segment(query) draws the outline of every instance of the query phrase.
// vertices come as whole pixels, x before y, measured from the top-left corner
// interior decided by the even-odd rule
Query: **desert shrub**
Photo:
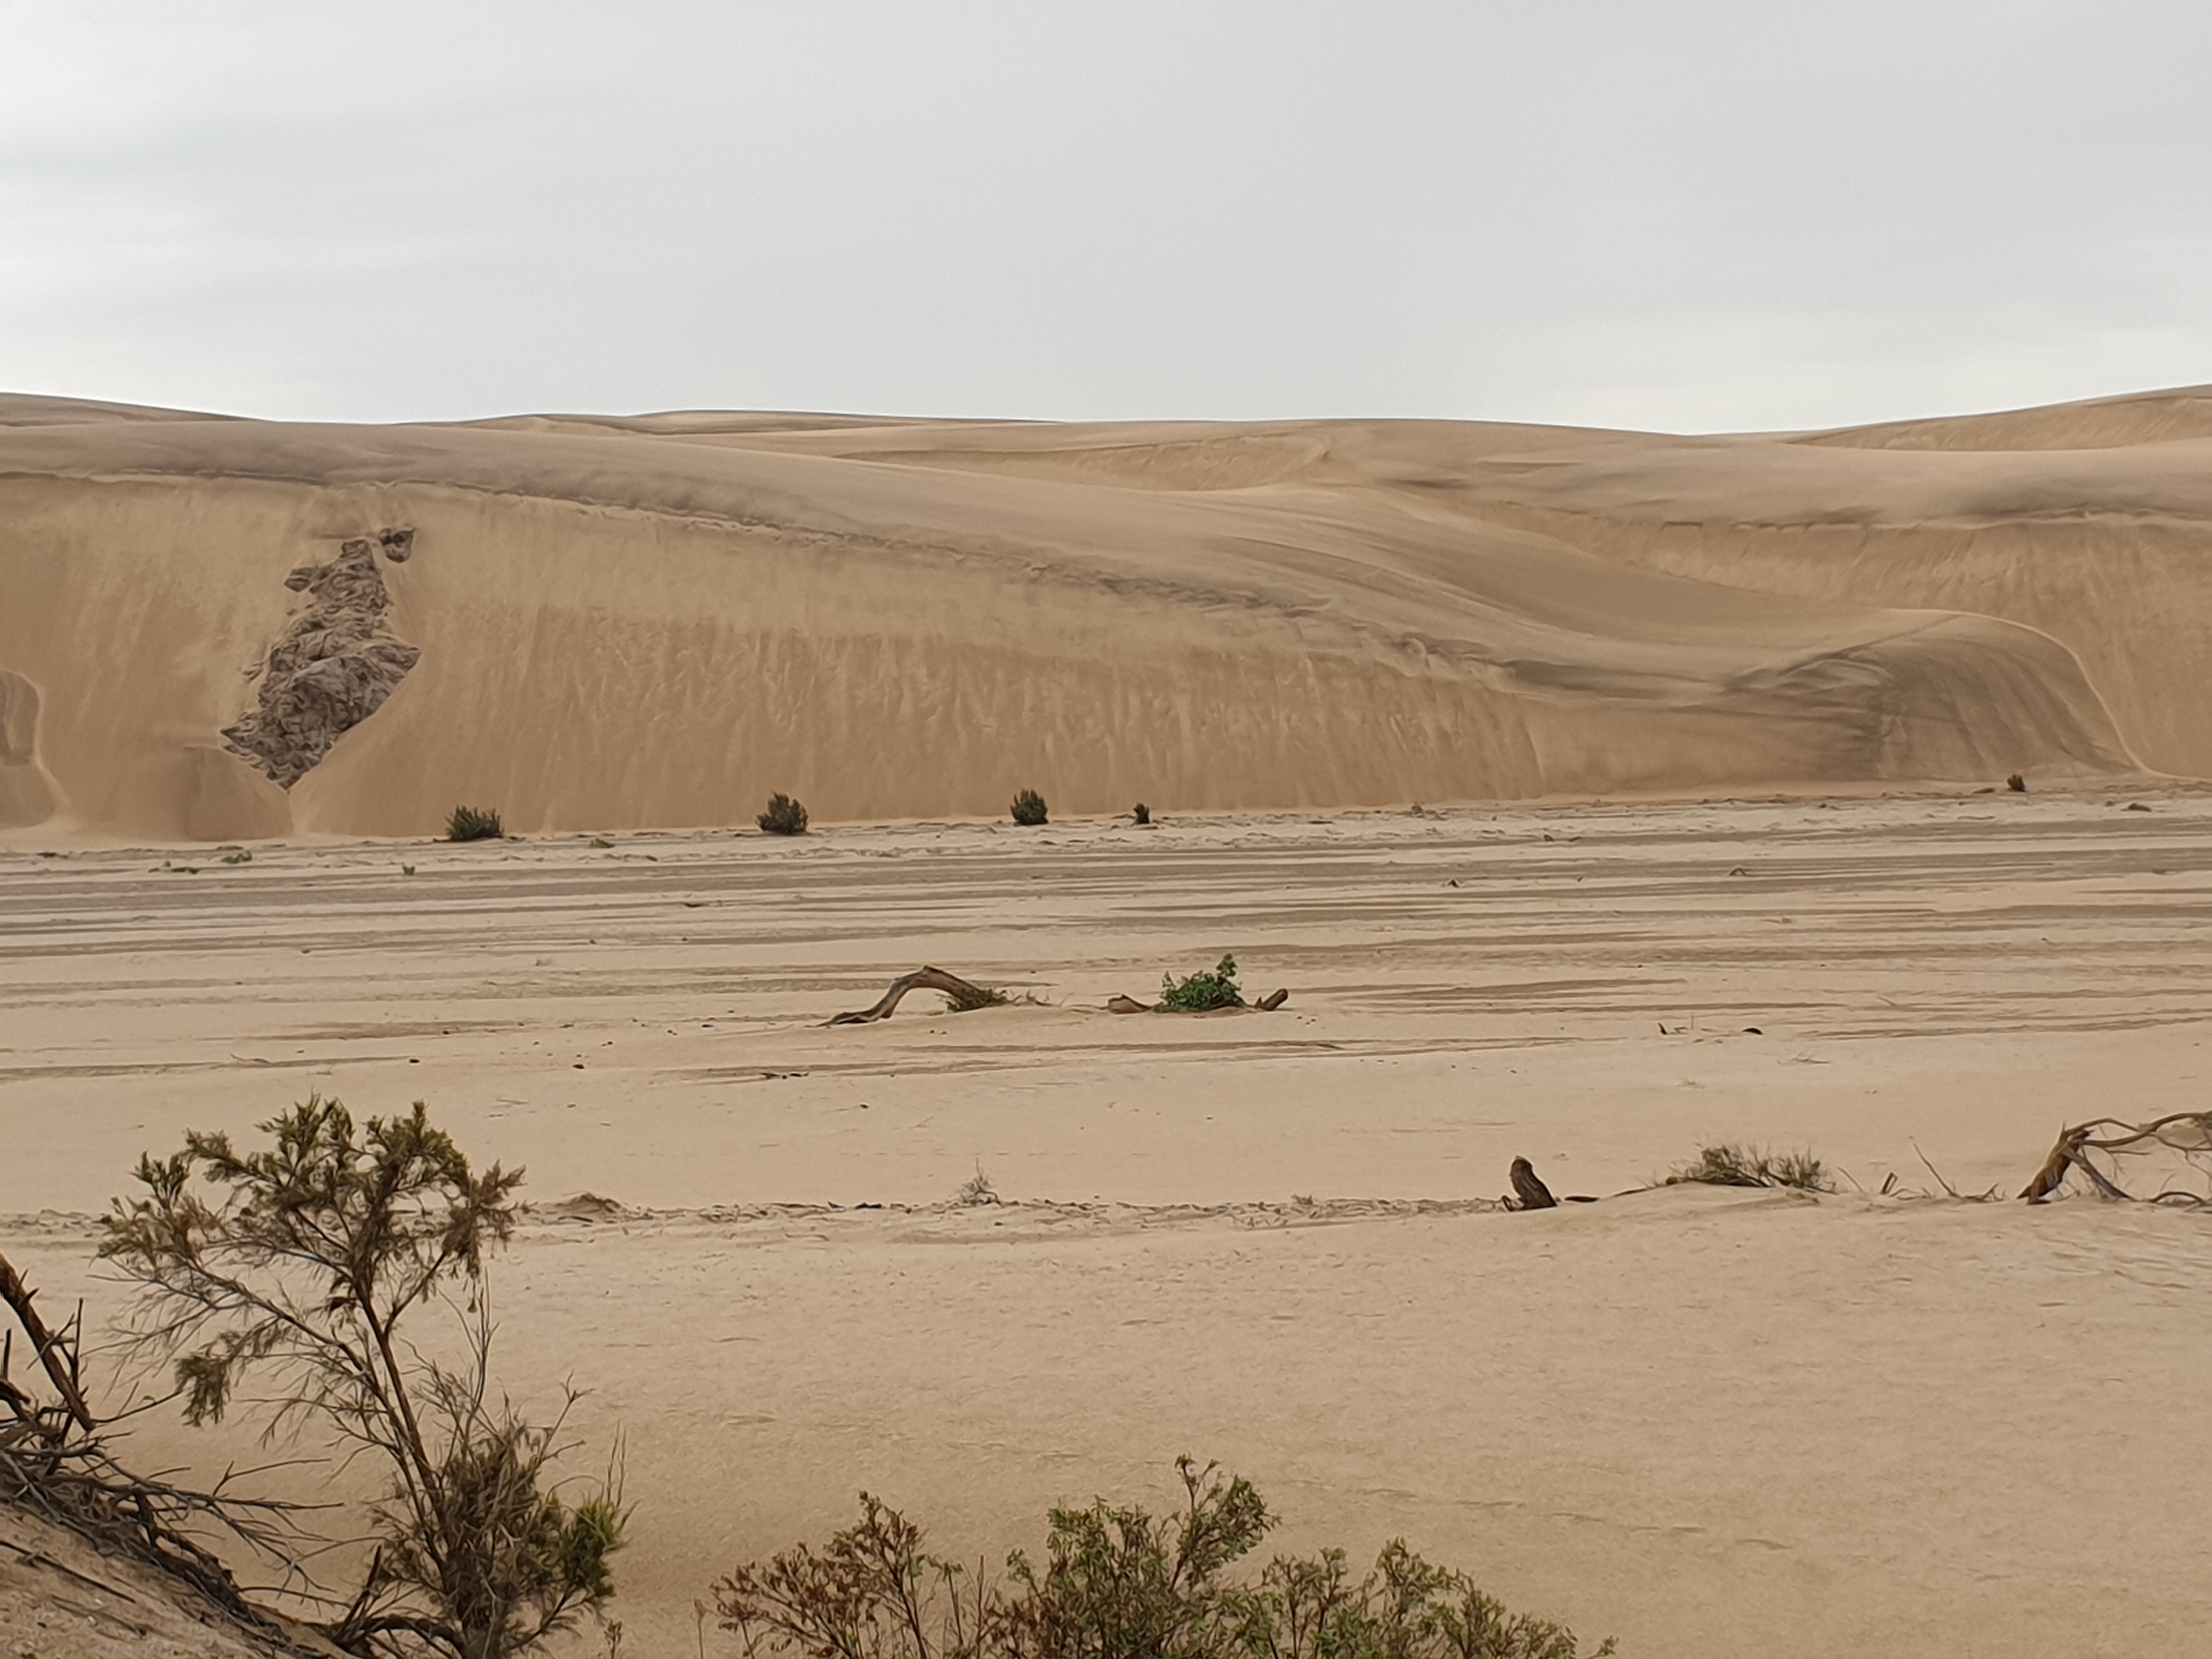
[[[501,814],[496,811],[456,805],[448,815],[446,840],[460,842],[502,838],[504,832]]]
[[[1032,788],[1023,788],[1014,796],[1010,810],[1011,815],[1016,824],[1032,827],[1043,825],[1048,823],[1047,804],[1043,797]]]
[[[1008,1006],[1013,1000],[1007,993],[994,988],[969,985],[960,990],[945,993],[948,1012],[955,1013],[976,1011],[983,1008]]]
[[[1139,826],[1149,825],[1152,821],[1150,809],[1146,804],[1139,802],[1133,807],[1132,815],[1134,822]]]
[[[2027,785],[2024,775],[2015,772],[2008,775],[2006,781],[2006,787],[2008,791],[2015,793],[2027,793]]]
[[[1833,1191],[1833,1184],[1821,1160],[1808,1152],[1776,1154],[1729,1142],[1702,1148],[1697,1159],[1676,1166],[1667,1176],[1663,1184],[1705,1184],[1743,1188],[1788,1188],[1816,1192]]]
[[[793,836],[805,833],[808,826],[808,814],[803,805],[790,796],[779,793],[771,795],[766,810],[757,817],[757,823],[762,830],[776,835]]]
[[[1164,974],[1162,995],[1157,1007],[1159,1011],[1191,1012],[1245,1006],[1237,979],[1237,966],[1233,955],[1224,954],[1214,970],[1197,972],[1179,981]]]
[[[1509,1612],[1458,1572],[1435,1566],[1395,1541],[1363,1579],[1352,1579],[1340,1550],[1307,1559],[1277,1558],[1255,1578],[1229,1575],[1264,1539],[1275,1522],[1252,1484],[1183,1459],[1176,1464],[1186,1493],[1178,1512],[1158,1518],[1140,1507],[1107,1504],[1051,1510],[1042,1560],[1014,1552],[1003,1578],[990,1578],[926,1553],[921,1529],[866,1493],[861,1519],[817,1554],[803,1546],[726,1575],[714,1589],[721,1626],[738,1633],[746,1659],[797,1654],[807,1659],[1578,1659],[1577,1639],[1564,1626]]]
[[[339,1102],[315,1097],[260,1127],[270,1145],[241,1153],[224,1133],[189,1133],[181,1152],[137,1166],[143,1195],[113,1206],[100,1249],[143,1292],[134,1329],[139,1348],[170,1360],[191,1424],[221,1419],[250,1373],[267,1375],[271,1434],[318,1418],[355,1452],[382,1462],[386,1481],[370,1528],[377,1546],[356,1595],[325,1633],[353,1653],[441,1653],[453,1659],[507,1659],[602,1606],[613,1593],[609,1559],[622,1544],[625,1519],[615,1479],[570,1503],[546,1479],[560,1448],[562,1420],[533,1425],[489,1391],[490,1322],[483,1281],[486,1255],[510,1235],[521,1171],[477,1170],[417,1103],[410,1115],[356,1125]],[[404,1328],[415,1310],[434,1306],[463,1316],[466,1357],[450,1369],[423,1352]]]
[[[953,1200],[955,1206],[971,1207],[999,1205],[1001,1201],[992,1182],[978,1163],[973,1176],[956,1190]]]

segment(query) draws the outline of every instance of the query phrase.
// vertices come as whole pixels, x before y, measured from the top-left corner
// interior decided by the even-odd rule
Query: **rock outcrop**
[[[270,779],[288,789],[322,759],[343,733],[376,711],[419,659],[420,649],[393,636],[382,620],[391,601],[377,562],[379,552],[393,562],[404,562],[412,551],[413,531],[402,527],[384,529],[377,537],[347,539],[333,561],[296,568],[286,579],[286,586],[308,596],[308,604],[269,653],[262,667],[258,706],[222,732],[229,748],[256,763]]]

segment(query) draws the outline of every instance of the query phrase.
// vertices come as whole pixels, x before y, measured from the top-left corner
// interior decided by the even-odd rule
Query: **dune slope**
[[[799,793],[821,819],[1001,812],[1015,787],[1039,787],[1060,811],[1308,806],[1637,792],[1787,789],[2212,769],[2212,714],[2179,690],[2212,651],[2212,440],[2187,437],[2200,398],[2171,393],[2177,412],[2126,415],[2133,447],[2045,452],[1851,447],[1848,434],[1702,440],[1442,422],[1065,425],[770,415],[520,417],[457,426],[342,427],[270,423],[46,398],[0,401],[0,833],[182,840],[428,832],[457,801],[498,806],[518,831],[743,823],[772,788]]]

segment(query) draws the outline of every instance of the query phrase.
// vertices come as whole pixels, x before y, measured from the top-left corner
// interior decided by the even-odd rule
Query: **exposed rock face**
[[[269,653],[262,667],[258,705],[222,733],[231,749],[258,765],[275,781],[288,789],[324,757],[340,736],[377,710],[420,657],[419,648],[393,637],[381,620],[390,601],[377,562],[379,550],[396,563],[411,554],[413,531],[404,527],[384,529],[377,538],[347,539],[333,561],[295,568],[285,580],[288,588],[307,594],[309,603]]]

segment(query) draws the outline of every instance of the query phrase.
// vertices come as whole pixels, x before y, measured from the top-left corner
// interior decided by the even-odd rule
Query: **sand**
[[[496,806],[518,832],[744,824],[773,789],[797,793],[821,822],[997,814],[1025,786],[1066,812],[1267,810],[1776,789],[1803,793],[1895,786],[2212,775],[2212,704],[2184,691],[2212,672],[2212,402],[2201,388],[2002,416],[1833,433],[1698,437],[1431,422],[1065,424],[702,413],[369,428],[267,422],[26,397],[0,401],[0,842],[20,846],[428,834],[456,803]],[[344,541],[412,529],[405,562],[382,556],[381,648],[404,678],[297,780],[228,742],[307,613],[287,573],[336,560]]]
[[[2205,1283],[2212,1220],[2076,1200],[2045,1209],[1879,1195],[1883,1185],[2017,1191],[2066,1120],[2201,1109],[2212,1063],[2212,794],[2129,791],[1281,815],[1011,824],[912,823],[808,836],[637,835],[499,843],[257,847],[250,861],[113,848],[0,856],[0,1238],[51,1297],[118,1296],[90,1275],[91,1222],[141,1150],[173,1146],[185,1126],[241,1129],[317,1089],[374,1112],[422,1097],[478,1156],[526,1164],[538,1209],[497,1270],[502,1372],[539,1403],[563,1375],[591,1390],[574,1421],[592,1455],[624,1436],[637,1543],[623,1562],[625,1654],[696,1652],[694,1601],[726,1567],[843,1522],[863,1486],[910,1510],[963,1558],[1029,1541],[1051,1502],[1163,1495],[1177,1452],[1217,1457],[1256,1480],[1284,1516],[1286,1547],[1408,1540],[1508,1599],[1650,1656],[2185,1651],[2212,1608],[2201,1570]],[[1633,1188],[1718,1138],[1813,1149],[1850,1176],[1833,1197]],[[1180,1019],[1100,1011],[1229,951],[1251,987],[1291,989],[1282,1012]],[[923,960],[1036,996],[1039,1003],[946,1017],[927,993],[878,1026],[822,1027]],[[1514,1155],[1598,1204],[1532,1215],[1495,1212]],[[251,1443],[148,1422],[145,1454],[210,1468]],[[980,1168],[1005,1203],[950,1202]]]

